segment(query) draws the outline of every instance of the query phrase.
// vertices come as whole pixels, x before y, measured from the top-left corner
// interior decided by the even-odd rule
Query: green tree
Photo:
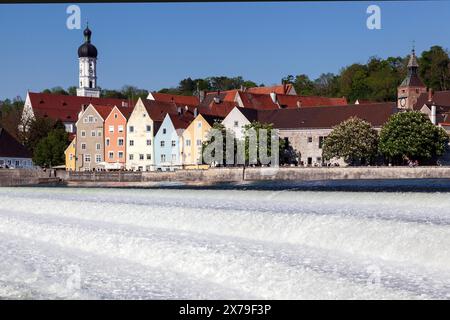
[[[433,46],[427,51],[423,51],[419,60],[419,73],[422,79],[426,85],[434,90],[446,90],[450,89],[450,60],[448,51],[439,46]]]
[[[64,127],[61,122],[57,122],[47,117],[37,117],[36,119],[32,120],[28,127],[28,129],[24,134],[22,140],[25,146],[33,153],[39,142],[48,135],[51,130],[57,127]]]
[[[334,158],[342,158],[348,163],[352,165],[369,163],[373,161],[377,154],[378,138],[378,134],[371,126],[371,124],[356,117],[352,117],[333,128],[332,132],[325,138],[323,146],[323,158],[327,160]]]
[[[233,139],[233,164],[237,163],[235,157],[237,149],[237,141],[234,134],[231,130],[227,130],[223,124],[219,122],[215,122],[213,125],[211,130],[207,133],[206,140],[202,144],[202,163],[212,165],[206,161],[205,157],[215,158],[220,156],[216,153],[220,150],[222,153],[222,162],[223,166],[231,163],[227,163],[227,154],[226,145],[227,139]],[[220,146],[216,146],[216,137],[215,133],[220,133],[219,136],[221,136],[222,142]],[[213,148],[213,146],[219,147],[221,149]],[[216,160],[219,162],[221,160]]]
[[[393,114],[383,127],[380,134],[380,150],[388,160],[395,164],[403,164],[409,160],[415,161],[416,160],[423,164],[432,163],[436,161],[438,156],[443,155],[446,149],[448,141],[448,136],[445,130],[432,124],[428,117],[418,111],[410,111]]]
[[[56,128],[51,130],[45,138],[41,139],[37,145],[33,154],[33,159],[34,163],[40,166],[45,167],[49,167],[57,165],[65,164],[65,157],[64,152],[68,144],[68,134],[65,130],[60,128]]]

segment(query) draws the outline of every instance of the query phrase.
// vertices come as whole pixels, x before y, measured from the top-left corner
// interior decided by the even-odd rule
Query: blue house
[[[182,148],[183,146],[182,135],[185,130],[193,119],[193,117],[188,114],[180,115],[166,114],[154,138],[154,146],[155,164],[156,170],[160,170],[165,171],[169,170],[171,171],[182,168]]]

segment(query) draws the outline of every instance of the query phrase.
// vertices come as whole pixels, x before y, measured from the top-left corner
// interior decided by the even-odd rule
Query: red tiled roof
[[[33,111],[36,117],[47,117],[65,122],[76,122],[78,119],[78,114],[81,110],[82,105],[90,105],[88,104],[111,106],[120,106],[124,103],[132,104],[128,100],[108,98],[103,98],[83,97],[63,95],[42,93],[37,93],[29,92],[28,95],[29,95]]]
[[[191,115],[186,113],[181,115],[173,114],[169,114],[169,116],[176,130],[177,129],[186,129],[189,125],[194,119],[195,118]]]
[[[436,105],[445,106],[450,106],[450,91],[437,91],[433,93],[432,100]],[[416,110],[420,110],[423,106],[423,105],[428,103],[428,93],[426,92],[420,95],[417,100],[416,104],[414,105],[414,109]]]
[[[193,116],[196,107],[192,106],[188,106],[186,111],[186,105],[170,102],[165,102],[145,99],[141,99],[146,109],[153,121],[162,121],[167,113],[171,114],[178,115],[179,111],[183,114],[188,114]]]
[[[111,112],[114,107],[114,106],[95,105],[93,103],[93,106],[95,109],[100,115],[103,119],[103,120],[107,120],[106,119]]]
[[[198,107],[198,113],[202,114],[203,115],[207,115],[223,117],[223,118],[227,116],[230,111],[237,105],[235,102],[223,101],[219,102],[221,103],[216,103],[213,101],[208,105],[202,105]]]
[[[243,104],[243,107],[247,108],[251,108],[261,110],[270,110],[279,109],[278,105],[272,101],[272,99],[269,94],[257,94],[246,92],[238,92],[239,96]]]
[[[162,93],[152,92],[151,94],[155,100],[155,101],[168,102],[173,102],[186,105],[197,106],[199,103],[198,97],[194,96],[187,96],[177,95]]]
[[[280,85],[265,87],[258,87],[248,88],[247,87],[246,92],[260,94],[269,94],[273,92],[277,94],[287,94],[292,87],[292,84],[286,84],[284,85]]]
[[[282,108],[292,108],[305,107],[328,106],[339,106],[348,105],[347,101],[345,97],[339,98],[335,98],[316,96],[307,96],[285,95],[277,95],[277,100],[279,104]]]
[[[336,106],[326,106],[319,108],[310,108],[286,109],[267,111],[257,111],[257,121],[264,123],[273,123],[275,128],[284,129],[319,128],[331,128],[352,117],[357,117],[370,123],[375,127],[381,127],[389,118],[393,114],[397,112],[396,103],[392,102],[387,103],[367,104]]]

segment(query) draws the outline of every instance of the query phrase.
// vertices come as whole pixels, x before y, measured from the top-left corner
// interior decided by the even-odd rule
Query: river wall
[[[380,179],[450,179],[450,167],[339,167],[327,168],[282,167],[277,169],[267,168],[216,168],[205,170],[179,170],[171,172],[73,172],[59,171],[50,175],[49,171],[20,169],[0,169],[0,186],[33,185],[47,183],[73,183],[78,184],[89,183],[100,186],[104,183],[113,182],[140,183],[163,182],[180,182],[209,183],[255,181],[302,181],[335,180]]]

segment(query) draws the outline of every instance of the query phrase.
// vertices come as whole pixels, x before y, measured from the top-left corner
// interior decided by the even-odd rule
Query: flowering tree
[[[371,124],[356,117],[352,117],[333,128],[333,131],[325,138],[323,148],[323,158],[327,160],[334,158],[342,158],[351,165],[371,162],[377,156],[378,136],[377,132],[371,127]]]

